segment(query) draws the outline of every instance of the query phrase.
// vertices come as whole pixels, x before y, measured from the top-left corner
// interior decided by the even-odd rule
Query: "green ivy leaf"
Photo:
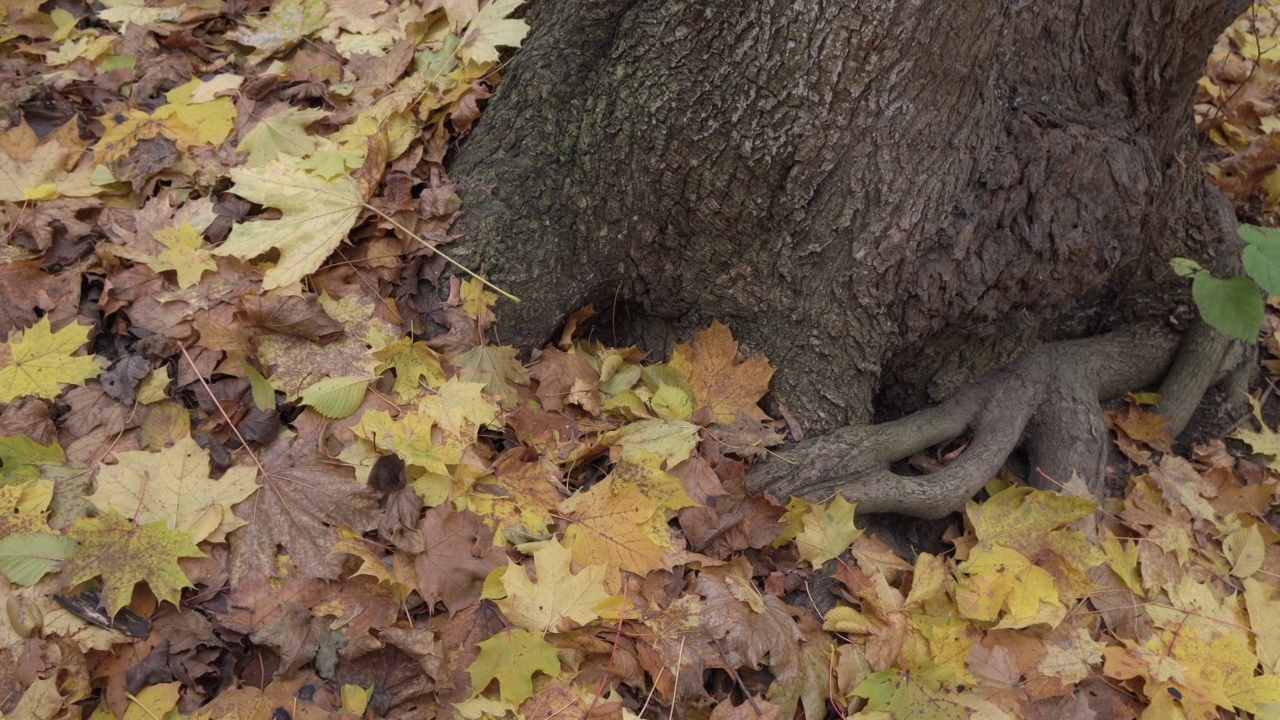
[[[1207,272],[1199,272],[1194,279],[1192,289],[1193,297],[1203,319],[1211,326],[1226,335],[1251,342],[1256,340],[1264,318],[1264,303],[1256,283],[1248,278],[1234,278],[1225,280],[1214,277]]]

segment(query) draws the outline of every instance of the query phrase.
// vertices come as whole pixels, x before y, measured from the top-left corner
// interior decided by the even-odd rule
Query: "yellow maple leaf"
[[[644,495],[638,488],[631,486],[616,488],[611,478],[606,478],[589,489],[568,498],[561,503],[561,510],[574,520],[566,530],[565,540],[573,553],[574,560],[581,565],[601,565],[634,573],[642,576],[663,567],[664,548],[656,543],[645,531],[643,525],[654,515],[658,504]]]
[[[975,620],[991,622],[1004,615],[997,627],[1020,628],[1039,623],[1055,626],[1066,615],[1066,609],[1060,602],[1053,576],[1016,551],[996,544],[990,548],[975,548],[966,562],[960,564],[958,569],[965,575],[956,588],[956,604],[963,616]]]
[[[507,18],[524,0],[490,0],[471,20],[467,27],[458,50],[458,56],[461,60],[476,63],[498,62],[499,57],[498,46],[519,47],[529,30],[529,26],[525,21]]]
[[[197,284],[205,271],[217,271],[217,264],[210,251],[203,248],[203,238],[200,232],[188,222],[184,222],[176,228],[162,228],[154,233],[154,237],[165,249],[151,257],[141,260],[158,273],[170,270],[176,271],[179,288],[185,289]]]
[[[541,637],[523,629],[510,628],[476,644],[480,649],[475,660],[467,669],[472,678],[472,698],[481,694],[493,679],[498,681],[500,697],[514,707],[533,695],[532,676],[538,672],[557,677],[561,671],[556,647]]]
[[[96,377],[101,371],[93,356],[72,356],[88,339],[90,326],[73,323],[56,332],[52,332],[49,317],[45,316],[29,329],[11,332],[7,344],[0,346],[0,402],[7,403],[19,397],[30,396],[53,400],[61,391],[61,385],[82,385],[86,379]]]
[[[231,98],[227,96],[214,97],[212,93],[233,91],[244,79],[238,76],[223,73],[205,81],[197,78],[166,92],[167,104],[156,109],[153,116],[168,127],[174,139],[188,145],[218,145],[228,137],[235,126],[236,110]]]
[[[607,569],[601,565],[588,565],[575,574],[571,568],[571,551],[554,538],[532,553],[536,571],[536,582],[524,567],[510,561],[500,580],[508,595],[496,602],[511,622],[536,633],[563,632],[599,619],[598,606],[610,597],[603,584]]]
[[[234,168],[229,172],[235,184],[230,191],[253,202],[279,209],[283,214],[279,219],[244,222],[235,226],[227,240],[212,252],[216,255],[229,255],[249,261],[276,249],[279,259],[263,276],[263,290],[269,290],[290,285],[318,269],[346,237],[358,218],[364,200],[357,181],[348,175],[325,179],[302,169],[300,159],[283,156],[277,162],[255,168]]]
[[[684,374],[692,391],[697,409],[709,408],[719,423],[732,423],[740,411],[751,418],[763,420],[769,417],[756,405],[767,391],[774,370],[765,356],[758,354],[740,361],[737,343],[728,327],[716,321],[706,330],[696,333],[693,343],[679,345],[674,351],[669,365]]]
[[[395,369],[396,379],[393,389],[400,403],[407,403],[422,396],[424,392],[420,382],[425,381],[426,385],[433,388],[439,387],[445,380],[445,375],[438,355],[423,342],[415,341],[408,337],[403,337],[376,351],[373,355],[379,362],[374,372],[381,373],[389,369]]]
[[[50,528],[46,520],[49,506],[54,496],[54,482],[41,479],[19,484],[0,486],[0,539],[13,534],[44,532],[49,532]]]
[[[497,321],[492,309],[499,296],[495,293],[487,290],[483,282],[478,279],[472,278],[461,283],[460,297],[463,311],[470,317],[476,320],[483,328]]]
[[[1090,499],[1073,497],[1050,491],[1044,491],[1022,486],[1014,486],[1001,491],[982,503],[970,502],[965,511],[979,541],[1003,546],[1028,555],[1034,555],[1058,528],[1091,514],[1096,510],[1096,504]]]
[[[801,528],[794,538],[800,560],[807,560],[816,568],[845,552],[863,532],[854,525],[855,504],[847,502],[842,495],[838,494],[827,504],[807,504],[800,518]]]
[[[448,476],[450,466],[460,462],[465,447],[458,441],[441,437],[439,440],[433,439],[433,419],[418,413],[407,413],[394,420],[386,411],[370,411],[362,414],[360,422],[351,429],[357,436],[367,439],[380,449],[396,453],[408,464],[422,468],[429,472]]]
[[[77,122],[73,119],[48,135],[41,142],[33,130],[24,122],[0,134],[0,201],[16,202],[49,200],[58,197],[88,197],[101,192],[102,188],[93,185],[89,180],[89,169],[75,170],[83,153],[84,143],[79,140]]]
[[[140,524],[162,521],[169,528],[185,532],[193,542],[225,542],[226,534],[247,523],[230,512],[230,507],[248,498],[258,488],[255,470],[242,466],[231,467],[218,481],[209,477],[210,457],[190,436],[159,452],[132,451],[116,453],[117,464],[100,466],[97,477],[97,491],[88,499],[99,508],[127,515]]]
[[[484,384],[476,382],[466,382],[453,378],[439,385],[438,391],[423,398],[419,404],[419,412],[423,415],[434,419],[443,430],[464,443],[470,443],[475,441],[480,428],[494,422],[499,409],[483,395]]]

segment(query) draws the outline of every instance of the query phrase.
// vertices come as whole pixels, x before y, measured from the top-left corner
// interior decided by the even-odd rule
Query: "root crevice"
[[[795,445],[752,468],[748,481],[751,490],[824,501],[839,491],[866,513],[893,512],[927,518],[940,518],[958,509],[992,477],[1021,443],[1029,450],[1034,484],[1053,487],[1078,473],[1095,493],[1103,487],[1108,436],[1102,422],[1101,403],[1130,390],[1153,386],[1168,375],[1176,384],[1167,381],[1179,409],[1198,388],[1201,395],[1219,375],[1227,341],[1193,334],[1180,348],[1179,336],[1162,325],[1136,326],[1093,338],[1053,343],[1037,348],[1014,363],[964,387],[945,402],[885,424],[849,426]],[[969,445],[957,459],[935,473],[910,478],[893,472],[889,464],[966,433],[973,434]],[[1180,360],[1186,352],[1196,356],[1191,360]],[[1202,367],[1213,366],[1204,380]]]

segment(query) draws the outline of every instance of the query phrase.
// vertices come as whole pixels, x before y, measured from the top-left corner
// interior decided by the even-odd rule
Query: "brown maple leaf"
[[[235,506],[234,514],[250,523],[230,535],[232,584],[254,569],[269,575],[276,575],[276,557],[281,547],[306,576],[331,580],[337,577],[345,560],[344,554],[331,555],[330,551],[339,538],[334,528],[345,526],[362,533],[377,526],[377,493],[355,480],[351,468],[329,463],[320,454],[321,422],[305,419],[315,414],[309,411],[295,421],[300,434],[283,433],[258,456],[267,472],[260,480],[262,487],[249,499]]]
[[[486,576],[495,568],[505,566],[507,562],[506,554],[500,549],[493,546],[493,531],[472,511],[454,512],[450,503],[446,503],[427,511],[419,527],[427,547],[414,559],[419,591],[429,605],[442,601],[451,615],[478,600]]]
[[[740,411],[750,418],[761,420],[769,418],[756,404],[768,390],[769,383],[774,371],[766,357],[760,353],[741,360],[737,344],[728,327],[716,321],[706,330],[696,333],[693,343],[676,346],[669,365],[679,370],[687,377],[695,400],[696,410],[708,409],[715,415],[715,422],[726,424],[733,423]]]

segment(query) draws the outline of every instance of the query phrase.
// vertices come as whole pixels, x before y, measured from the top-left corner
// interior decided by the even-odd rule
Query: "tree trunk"
[[[1166,323],[1172,302],[1186,304],[1186,286],[1167,270],[1168,258],[1183,254],[1209,265],[1237,256],[1231,211],[1202,180],[1190,110],[1191,96],[1214,38],[1246,4],[1238,0],[1149,0],[1075,3],[996,0],[963,3],[676,0],[534,0],[532,30],[480,125],[451,165],[467,206],[459,258],[525,301],[502,310],[501,340],[532,348],[546,341],[568,313],[590,302],[604,308],[621,335],[655,349],[716,318],[730,325],[749,352],[765,352],[778,368],[772,395],[817,439],[794,450],[800,465],[758,469],[755,487],[824,496],[839,488],[871,509],[942,515],[980,485],[986,472],[1031,428],[1033,459],[1045,473],[1100,473],[1098,396],[1157,381],[1174,359],[1177,341]],[[940,498],[910,499],[920,487],[871,501],[890,460],[966,431],[973,435],[969,464]],[[1216,369],[1226,341],[1200,330],[1170,401],[1183,416]],[[1088,337],[1136,322],[1143,329],[1033,352],[1047,342]],[[950,396],[944,404],[886,425],[869,422],[894,419]],[[847,462],[863,463],[861,480],[848,473]],[[1065,431],[1062,443],[1042,439]]]

